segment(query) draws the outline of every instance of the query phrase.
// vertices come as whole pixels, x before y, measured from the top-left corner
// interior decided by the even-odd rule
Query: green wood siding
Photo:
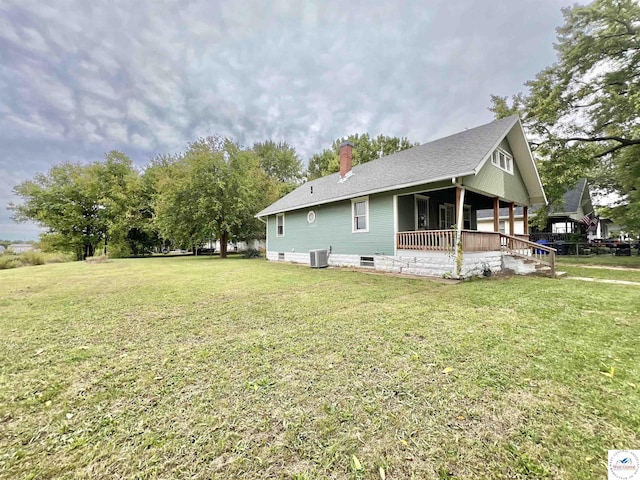
[[[495,196],[507,201],[511,201],[521,205],[529,205],[529,196],[516,162],[513,162],[513,175],[508,173],[493,165],[489,159],[476,176],[463,177],[463,185],[491,196]],[[509,152],[511,151],[506,139],[501,143],[501,147]]]
[[[513,153],[508,142],[506,138],[504,138],[500,144],[499,147],[506,151],[513,156]]]
[[[268,225],[267,229],[268,243],[267,247],[269,251],[284,252],[306,252],[316,249],[328,249],[331,245],[333,253],[340,254],[372,255],[376,254],[393,255],[394,251],[393,212],[393,194],[381,194],[369,196],[369,232],[352,233],[352,213],[350,200],[288,212],[285,213],[285,236],[276,238],[276,223],[274,215],[267,217]],[[311,209],[316,213],[316,221],[312,224],[307,223],[307,214]]]

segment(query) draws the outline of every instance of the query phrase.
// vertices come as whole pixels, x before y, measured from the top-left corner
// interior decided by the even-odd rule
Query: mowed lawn
[[[69,263],[0,271],[0,478],[85,478],[346,479],[517,478],[606,479],[607,449],[640,449],[640,287],[542,278],[493,278],[456,284],[331,269],[320,270],[256,260],[187,257],[116,260],[101,264]]]

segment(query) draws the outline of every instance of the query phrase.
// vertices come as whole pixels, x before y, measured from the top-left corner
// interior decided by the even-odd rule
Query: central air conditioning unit
[[[328,267],[328,254],[327,250],[311,250],[310,253],[310,266],[313,268],[324,268]]]

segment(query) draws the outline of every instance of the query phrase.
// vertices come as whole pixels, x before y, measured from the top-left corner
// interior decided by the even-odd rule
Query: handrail
[[[555,278],[555,257],[557,250],[551,247],[526,240],[521,238],[500,233],[500,243],[501,249],[509,252],[514,255],[529,259],[533,259],[539,263],[550,266],[551,270],[551,275]]]

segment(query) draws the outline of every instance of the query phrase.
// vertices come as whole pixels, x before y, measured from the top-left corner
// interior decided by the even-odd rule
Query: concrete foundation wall
[[[403,250],[399,250],[395,256],[373,255],[374,261],[374,267],[367,267],[378,271],[432,277],[441,277],[454,278],[456,267],[455,256],[447,253],[437,252],[423,252]],[[501,272],[503,263],[501,252],[464,253],[461,268],[461,278],[469,278],[475,276],[482,276],[486,266],[494,273]],[[329,266],[360,267],[360,255],[330,254],[328,260]],[[284,252],[284,261],[310,265],[310,253],[298,252]],[[279,261],[278,252],[267,251],[267,259],[273,261]]]
[[[536,271],[535,265],[531,263],[527,263],[522,259],[513,257],[509,255],[504,255],[502,259],[502,269],[507,270],[519,275],[524,275],[532,273]]]
[[[464,278],[468,278],[476,276],[482,276],[486,266],[492,273],[499,273],[502,269],[502,253],[498,251],[493,252],[479,252],[464,254],[461,270],[461,276]]]

